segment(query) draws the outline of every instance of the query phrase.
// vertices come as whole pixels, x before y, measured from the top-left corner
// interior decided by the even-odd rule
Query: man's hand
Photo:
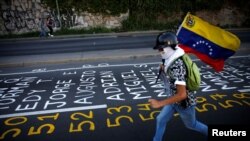
[[[149,99],[148,101],[150,104],[152,108],[160,108],[166,105],[172,104],[178,102],[179,102],[187,98],[186,87],[185,85],[177,85],[179,84],[176,85],[177,89],[177,93],[173,96],[167,98],[159,101],[154,99]]]
[[[165,65],[164,64],[160,64],[160,70],[164,71],[165,67]]]
[[[149,99],[148,101],[150,104],[152,108],[159,108],[163,106],[162,104],[161,106],[161,102],[157,100],[153,99]]]
[[[164,64],[160,64],[160,67],[158,75],[156,79],[155,84],[157,83],[160,77],[161,73],[164,73],[164,68],[165,68]]]

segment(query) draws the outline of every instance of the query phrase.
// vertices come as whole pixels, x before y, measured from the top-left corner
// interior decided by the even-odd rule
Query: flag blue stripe
[[[182,27],[179,32],[177,36],[179,43],[183,44],[192,48],[204,54],[205,54],[214,59],[224,59],[224,60],[228,58],[234,54],[235,52],[232,50],[227,49],[220,46],[199,35],[187,29]]]

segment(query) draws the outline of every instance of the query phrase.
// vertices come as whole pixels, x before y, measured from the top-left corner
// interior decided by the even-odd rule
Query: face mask
[[[174,50],[170,47],[166,47],[166,49],[165,47],[161,53],[162,59],[168,59],[174,52]]]

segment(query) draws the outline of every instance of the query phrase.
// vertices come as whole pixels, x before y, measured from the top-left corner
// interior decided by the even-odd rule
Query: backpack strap
[[[182,61],[183,59],[182,60],[183,55],[179,57],[172,61],[170,65],[169,63],[169,68],[168,66],[167,71],[173,63],[174,65],[174,62],[180,58]]]

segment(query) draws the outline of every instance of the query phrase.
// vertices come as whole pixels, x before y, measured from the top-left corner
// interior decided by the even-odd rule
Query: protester
[[[53,21],[51,17],[52,16],[48,16],[47,20],[46,24],[47,22],[47,26],[49,29],[49,33],[47,34],[51,37],[55,36],[53,34]]]
[[[165,80],[163,81],[166,88],[166,90],[167,98],[163,100],[149,99],[149,102],[152,108],[162,108],[160,113],[156,119],[156,131],[154,136],[153,141],[162,141],[163,135],[164,135],[167,123],[169,122],[175,112],[178,112],[182,120],[187,128],[194,130],[203,134],[207,136],[208,132],[208,126],[196,120],[195,109],[196,101],[194,96],[194,92],[187,90],[186,85],[186,78],[187,76],[186,67],[183,61],[180,57],[186,53],[179,47],[177,43],[178,43],[176,35],[170,32],[165,32],[157,35],[156,45],[154,48],[155,50],[159,50],[164,63],[160,65],[160,69],[163,69],[164,78]]]
[[[41,18],[40,21],[40,32],[39,37],[46,37],[46,27],[47,29],[46,24],[46,20],[43,18]]]

